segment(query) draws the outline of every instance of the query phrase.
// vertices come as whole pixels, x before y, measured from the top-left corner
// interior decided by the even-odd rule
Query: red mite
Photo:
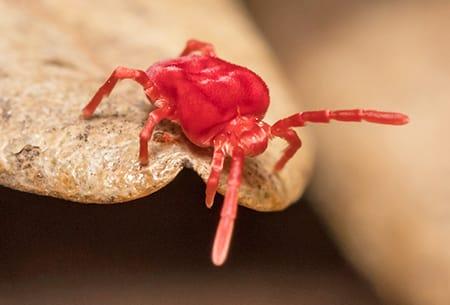
[[[227,184],[227,189],[215,238],[212,253],[212,260],[215,265],[223,265],[228,252],[237,211],[238,197],[245,157],[257,156],[266,150],[270,138],[279,137],[287,141],[288,145],[273,169],[279,171],[301,146],[301,141],[293,127],[303,127],[307,122],[327,123],[331,120],[359,122],[363,120],[374,123],[398,125],[406,124],[409,120],[406,114],[359,109],[331,111],[327,110],[300,112],[278,121],[271,126],[262,120],[269,106],[269,93],[267,85],[257,74],[244,67],[227,62],[217,57],[212,44],[190,39],[179,57],[155,63],[145,71],[122,67],[118,67],[101,87],[83,110],[84,118],[90,118],[104,96],[108,96],[119,79],[132,79],[143,86],[145,94],[156,109],[150,112],[147,121],[140,134],[140,151],[139,158],[142,165],[148,164],[148,142],[156,125],[165,118],[179,124],[187,138],[193,143],[201,147],[214,147],[210,174],[206,188],[206,206],[212,206],[224,160],[228,156],[232,158]]]

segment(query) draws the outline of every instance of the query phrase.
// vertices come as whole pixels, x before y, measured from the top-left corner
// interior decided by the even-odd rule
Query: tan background
[[[48,0],[40,2],[0,2],[4,15],[1,24],[19,20],[13,30],[4,32],[0,47],[15,51],[1,54],[0,78],[3,84],[20,78],[26,85],[36,75],[43,77],[48,70],[59,83],[74,77],[67,90],[81,89],[66,97],[82,104],[107,70],[119,64],[140,66],[147,63],[146,54],[151,59],[179,52],[179,42],[196,33],[212,41],[233,61],[244,61],[264,76],[275,93],[270,121],[289,111],[282,103],[303,109],[363,106],[408,112],[413,122],[405,128],[336,124],[307,128],[314,131],[317,144],[316,172],[306,200],[281,213],[263,214],[241,208],[230,260],[223,269],[213,268],[209,261],[209,251],[219,209],[217,204],[212,212],[203,207],[203,182],[190,171],[185,171],[172,184],[151,196],[128,204],[112,206],[86,206],[61,200],[27,194],[0,188],[0,304],[269,304],[448,304],[450,276],[448,158],[449,69],[450,43],[448,33],[450,13],[448,2],[397,1],[376,3],[356,1],[248,1],[248,13],[237,2],[221,1],[174,2],[124,1],[61,2]],[[294,171],[294,178],[285,180],[293,188],[290,198],[303,190],[311,165],[313,141],[307,140],[298,160],[301,171]],[[356,275],[340,255],[340,250],[365,278]],[[50,54],[52,58],[68,59],[72,66],[40,56]],[[33,90],[17,91],[8,85],[8,94],[27,92],[36,98]],[[35,70],[36,62],[46,65],[46,70]],[[47,86],[55,100],[59,93]],[[268,40],[264,40],[257,27],[262,29]],[[154,14],[146,17],[147,7]],[[36,44],[40,49],[23,47]],[[365,281],[373,286],[379,299]],[[72,35],[83,31],[90,35]]]
[[[241,208],[231,255],[224,268],[214,268],[210,261],[210,250],[222,197],[211,212],[204,207],[204,183],[190,170],[167,187],[151,196],[126,204],[111,206],[90,206],[17,192],[4,188],[0,189],[0,264],[0,304],[258,304],[262,303],[305,304],[344,302],[376,304],[376,299],[338,254],[309,209],[299,204],[285,213],[263,214]],[[145,195],[154,189],[147,185],[162,187],[160,175],[167,174],[167,166],[157,157],[158,167],[139,176],[140,169],[136,159],[139,127],[148,109],[137,86],[124,82],[99,111],[99,117],[92,120],[93,128],[86,134],[86,122],[79,119],[79,110],[114,67],[120,64],[144,68],[156,60],[178,54],[187,38],[196,37],[214,42],[220,55],[234,62],[245,64],[261,74],[269,84],[276,107],[272,107],[267,118],[270,122],[295,111],[295,104],[273,54],[239,2],[223,1],[100,1],[48,1],[0,1],[0,28],[3,38],[0,42],[0,105],[2,129],[0,136],[0,180],[8,185],[55,196],[111,202],[119,199],[117,192]],[[302,133],[305,146],[276,182],[282,205],[289,204],[304,188],[310,172],[313,143]],[[246,184],[241,199],[252,199],[254,209],[270,200],[255,200],[255,193],[274,195],[267,187],[250,187]],[[208,154],[189,149],[191,165],[205,177]],[[175,172],[186,164],[186,150],[175,143],[168,155],[175,158]],[[124,185],[115,183],[124,177],[122,169],[129,173],[130,167],[132,176],[145,178]],[[267,174],[256,169],[254,159],[247,161],[247,170],[266,180]],[[274,157],[266,154],[258,163],[270,169]],[[165,151],[159,143],[152,143],[151,149]],[[281,146],[282,141],[273,141],[271,149]],[[96,165],[86,173],[85,163]],[[275,176],[271,174],[268,181],[272,183]]]
[[[334,233],[341,248],[386,299],[395,304],[450,304],[450,298],[450,161],[449,121],[450,102],[450,1],[326,1],[285,1],[282,6],[278,1],[250,1],[250,7],[278,54],[298,96],[308,109],[325,107],[336,108],[360,106],[407,112],[412,118],[408,126],[397,128],[369,125],[333,124],[313,128],[318,142],[317,166],[310,193],[315,208]]]

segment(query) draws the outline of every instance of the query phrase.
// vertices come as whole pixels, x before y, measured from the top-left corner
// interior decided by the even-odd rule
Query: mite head
[[[252,116],[240,116],[230,121],[230,122],[222,133],[216,137],[216,141],[221,142],[226,152],[231,156],[233,148],[239,148],[245,156],[255,156],[260,154],[267,149],[270,132],[270,126],[256,117]]]

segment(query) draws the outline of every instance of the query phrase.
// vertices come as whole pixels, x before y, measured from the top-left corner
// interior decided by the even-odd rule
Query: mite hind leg
[[[83,108],[82,112],[84,118],[90,118],[104,97],[109,95],[119,80],[124,79],[132,79],[142,85],[146,91],[152,87],[152,83],[149,79],[147,75],[144,71],[123,67],[117,67],[113,72],[107,80],[98,90],[87,105]]]
[[[202,55],[215,56],[216,56],[216,54],[213,45],[209,43],[203,42],[197,40],[191,39],[192,40],[188,40],[185,48],[181,54],[179,55],[181,56],[185,56],[190,55],[194,53],[198,53]]]

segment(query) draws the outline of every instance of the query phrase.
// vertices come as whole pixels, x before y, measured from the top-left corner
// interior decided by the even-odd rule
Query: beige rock
[[[144,69],[157,60],[177,56],[184,46],[186,40],[193,37],[214,43],[220,56],[229,60],[249,67],[261,75],[269,85],[273,104],[267,116],[268,123],[297,110],[272,57],[240,6],[231,1],[198,1],[191,3],[184,1],[64,1],[48,0],[44,1],[0,1],[0,129],[0,183],[15,189],[87,203],[113,203],[126,201],[145,196],[165,186],[185,167],[192,168],[206,181],[208,175],[211,150],[198,148],[188,142],[176,125],[166,122],[158,127],[150,147],[152,158],[148,167],[141,167],[137,159],[139,132],[150,108],[140,88],[129,82],[120,83],[109,99],[100,106],[95,118],[86,121],[79,117],[81,109],[115,67],[121,65]],[[273,174],[271,169],[285,143],[273,140],[268,151],[260,157],[247,160],[239,202],[248,207],[263,211],[283,209],[298,198],[304,189],[312,165],[311,143],[306,139],[305,147],[280,174]],[[164,130],[175,135],[175,141],[167,143],[157,140]],[[224,193],[226,172],[219,186],[219,192]]]
[[[450,110],[450,6],[448,1],[403,1],[374,3],[349,1],[292,2],[287,6],[280,7],[276,1],[266,2],[265,7],[254,1],[254,9],[258,8],[261,22],[282,56],[285,66],[298,88],[297,92],[307,103],[308,108],[339,108],[360,106],[407,112],[411,117],[411,124],[401,128],[369,125],[335,124],[314,128],[317,133],[319,146],[316,172],[311,193],[315,207],[332,229],[342,249],[383,295],[391,300],[393,304],[450,304],[450,161],[450,121],[448,117]]]

